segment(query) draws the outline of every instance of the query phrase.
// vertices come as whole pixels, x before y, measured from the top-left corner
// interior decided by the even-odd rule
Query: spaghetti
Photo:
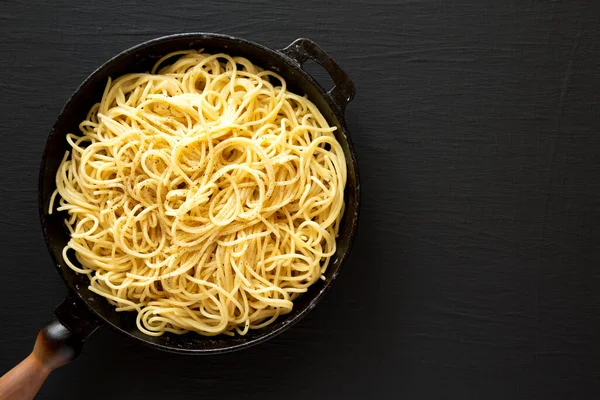
[[[94,105],[79,127],[81,134],[68,134],[66,138],[71,148],[65,155],[56,177],[56,189],[50,203],[50,213],[58,197],[58,210],[69,213],[65,222],[72,236],[62,253],[69,268],[90,278],[90,290],[106,298],[119,311],[136,311],[138,328],[147,335],[159,336],[169,331],[178,334],[193,331],[203,335],[242,334],[271,324],[277,317],[292,311],[293,300],[323,275],[336,248],[336,238],[344,206],[343,194],[346,181],[346,167],[343,151],[326,120],[310,100],[286,90],[286,82],[274,72],[263,70],[244,58],[182,50],[161,58],[149,73],[132,73],[108,81],[100,103]],[[79,263],[72,262],[72,249]]]

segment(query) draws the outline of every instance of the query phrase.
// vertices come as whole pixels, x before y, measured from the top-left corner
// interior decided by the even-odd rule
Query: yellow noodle
[[[72,235],[63,253],[67,266],[90,277],[90,289],[108,300],[119,311],[137,311],[137,326],[143,333],[157,337],[167,332],[179,334],[193,331],[203,335],[244,335],[251,329],[261,329],[292,310],[293,300],[323,276],[336,247],[336,238],[344,206],[343,193],[346,182],[346,168],[342,148],[318,108],[306,98],[289,92],[283,79],[275,73],[263,70],[244,58],[191,50],[172,53],[159,60],[150,73],[128,74],[108,82],[100,103],[94,105],[80,126],[80,134],[66,135],[71,151],[67,151],[56,175],[56,188],[49,205],[69,214],[65,221]],[[80,265],[67,258],[73,251]]]

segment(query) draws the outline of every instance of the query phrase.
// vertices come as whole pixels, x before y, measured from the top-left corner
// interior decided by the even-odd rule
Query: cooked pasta
[[[344,206],[343,194],[346,181],[346,165],[342,148],[318,108],[305,97],[288,91],[284,80],[274,72],[261,69],[245,58],[199,51],[179,51],[161,58],[149,73],[130,73],[108,82],[100,102],[94,105],[79,127],[81,132],[66,135],[70,147],[59,168],[50,208],[68,213],[65,221],[72,237],[62,252],[68,267],[90,278],[90,290],[106,298],[119,311],[136,311],[138,328],[147,335],[159,336],[169,331],[178,334],[193,331],[203,335],[240,335],[271,324],[277,317],[292,311],[293,300],[321,278],[336,249],[336,239]]]

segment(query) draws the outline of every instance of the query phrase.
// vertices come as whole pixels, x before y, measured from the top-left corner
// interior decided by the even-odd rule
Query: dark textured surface
[[[52,308],[62,300],[66,292],[48,257],[39,227],[36,204],[37,172],[45,138],[61,106],[78,84],[107,58],[140,41],[170,33],[194,31],[229,33],[279,49],[301,35],[313,39],[332,55],[356,82],[357,96],[347,109],[347,123],[357,150],[363,185],[361,225],[349,262],[325,300],[297,326],[269,342],[239,353],[199,358],[156,352],[103,328],[91,337],[78,361],[53,373],[40,392],[40,399],[277,398],[354,398],[387,394],[400,399],[460,398],[467,399],[597,398],[600,394],[600,235],[598,206],[600,190],[600,116],[599,112],[600,10],[597,1],[374,1],[367,5],[351,2],[214,2],[186,1],[170,7],[162,0],[123,5],[115,1],[0,1],[0,132],[3,154],[0,158],[0,244],[2,249],[0,304],[0,372],[6,371],[29,352],[39,328],[52,316]]]

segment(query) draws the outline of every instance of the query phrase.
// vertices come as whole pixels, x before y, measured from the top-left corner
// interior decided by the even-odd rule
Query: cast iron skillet
[[[148,41],[124,51],[107,62],[89,76],[70,98],[60,114],[48,138],[41,165],[39,181],[39,208],[44,237],[57,269],[69,289],[67,299],[54,310],[57,319],[41,330],[32,355],[0,380],[0,399],[6,391],[6,382],[13,373],[17,375],[29,374],[27,386],[15,381],[14,390],[33,389],[33,396],[51,369],[70,361],[77,356],[85,339],[101,325],[107,325],[132,338],[157,349],[176,353],[199,354],[222,353],[241,349],[264,341],[280,333],[299,320],[315,307],[336,278],[350,250],[357,227],[359,207],[359,186],[358,167],[352,144],[344,122],[344,108],[354,98],[355,88],[350,78],[327,53],[309,39],[300,38],[282,50],[273,50],[249,41],[229,36],[205,33],[190,33],[163,37]],[[345,194],[346,206],[337,243],[337,250],[326,273],[326,280],[317,283],[295,301],[292,312],[281,317],[268,327],[235,337],[218,336],[209,338],[192,333],[182,335],[166,334],[160,337],[151,337],[138,332],[135,322],[136,313],[116,312],[106,300],[88,289],[88,278],[75,273],[65,265],[61,251],[69,239],[69,233],[63,222],[65,215],[61,213],[48,214],[49,199],[55,188],[55,174],[67,148],[66,133],[78,131],[78,124],[85,118],[90,107],[100,99],[108,77],[116,77],[126,73],[148,71],[159,58],[168,53],[183,49],[201,49],[215,53],[221,52],[245,57],[261,67],[275,71],[285,78],[291,91],[307,95],[318,107],[330,124],[337,127],[335,134],[344,151],[347,162],[348,179]],[[318,63],[329,73],[335,85],[331,90],[325,91],[301,66],[310,59]],[[46,364],[37,374],[30,374],[41,362]]]

